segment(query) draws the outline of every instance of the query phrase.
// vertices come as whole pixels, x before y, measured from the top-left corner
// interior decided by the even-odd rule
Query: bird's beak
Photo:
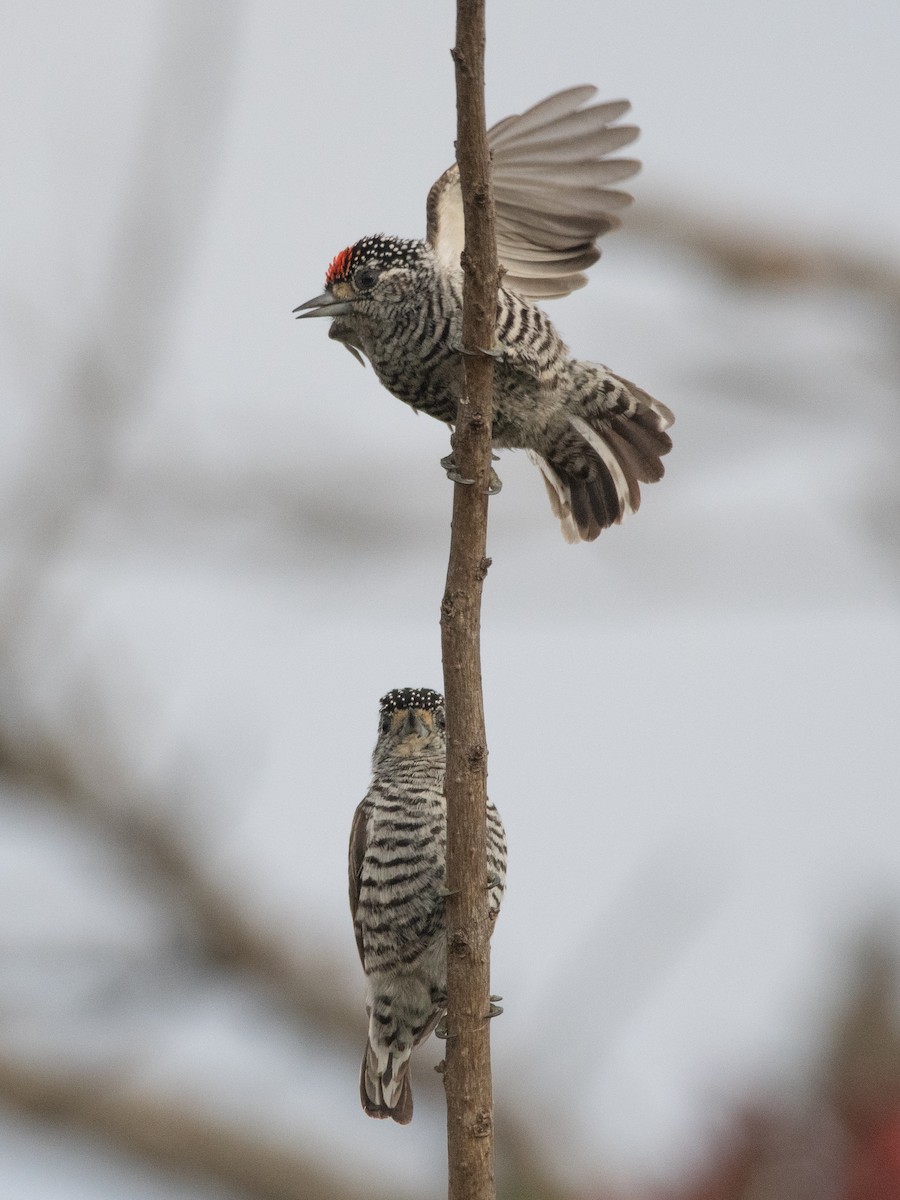
[[[411,737],[426,737],[431,733],[431,729],[425,723],[417,709],[411,708],[407,710],[403,723],[398,731],[398,735],[402,740]]]
[[[331,292],[327,292],[298,306],[293,311],[297,319],[306,319],[312,317],[336,317],[348,314],[352,311],[352,301],[337,299]]]

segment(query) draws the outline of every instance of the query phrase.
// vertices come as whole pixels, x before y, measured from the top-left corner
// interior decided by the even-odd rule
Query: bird
[[[461,344],[464,231],[459,167],[455,162],[432,186],[427,197],[425,240],[407,239],[381,234],[365,236],[337,254],[325,272],[325,292],[293,309],[297,319],[331,317],[329,336],[345,346],[362,364],[367,358],[383,387],[408,405],[454,427],[464,382],[463,353],[488,352],[495,358],[492,439],[494,449],[524,449],[540,471],[566,542],[590,541],[641,505],[640,483],[657,482],[665,472],[661,459],[671,448],[672,411],[635,384],[602,365],[574,359],[550,319],[533,301],[563,296],[588,282],[584,271],[600,257],[596,239],[621,224],[617,214],[633,197],[611,186],[641,169],[638,160],[610,156],[639,136],[636,126],[616,123],[631,107],[627,100],[590,104],[598,89],[587,84],[556,93],[526,111],[500,121],[487,132],[492,164],[497,250],[501,267],[494,346],[464,349]],[[441,461],[451,479],[471,484],[459,475],[452,453]],[[492,469],[492,494],[501,486]]]
[[[364,1111],[371,1117],[408,1124],[414,1113],[409,1071],[411,1051],[430,1036],[446,1010],[446,962],[445,881],[446,811],[444,788],[446,754],[444,697],[429,688],[399,688],[388,692],[380,701],[378,734],[372,759],[373,779],[353,817],[349,850],[350,905],[358,950],[367,981],[366,1001],[368,1032],[360,1076],[360,1097]],[[494,804],[487,802],[487,885],[492,930],[505,886],[507,853],[504,829]]]

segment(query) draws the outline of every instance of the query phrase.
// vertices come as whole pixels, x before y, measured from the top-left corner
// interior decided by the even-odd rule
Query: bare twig
[[[465,388],[459,404],[453,451],[459,472],[475,486],[455,485],[450,553],[441,620],[448,745],[447,760],[448,1034],[444,1080],[447,1099],[449,1200],[491,1200],[495,1195],[493,1171],[493,1115],[488,1014],[490,969],[486,839],[486,748],[480,658],[480,607],[483,581],[490,561],[486,558],[487,502],[491,446],[493,361],[477,349],[492,347],[495,336],[498,272],[484,105],[484,0],[458,0],[455,50],[458,122],[457,150],[465,218],[463,346],[472,351],[465,359]]]

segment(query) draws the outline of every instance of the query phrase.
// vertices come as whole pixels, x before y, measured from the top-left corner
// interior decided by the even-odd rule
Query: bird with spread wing
[[[573,358],[548,316],[533,302],[563,296],[588,282],[584,271],[600,257],[597,239],[620,224],[619,213],[632,199],[615,185],[639,171],[638,161],[614,155],[639,135],[636,126],[617,123],[630,107],[626,100],[591,104],[597,89],[585,85],[557,93],[519,115],[510,116],[489,129],[498,255],[503,271],[498,293],[494,347],[484,348],[495,357],[492,438],[494,448],[524,449],[541,471],[553,510],[568,542],[589,541],[640,507],[640,484],[658,481],[665,471],[661,459],[672,445],[667,430],[675,418],[666,406],[606,366]],[[463,212],[458,165],[454,164],[434,183],[427,198],[427,229],[425,241],[381,235],[364,237],[335,256],[326,273],[324,293],[294,309],[299,318],[331,317],[330,335],[361,361],[368,359],[384,387],[409,406],[453,426],[465,378],[461,355]],[[442,462],[452,479],[461,480],[451,453]]]

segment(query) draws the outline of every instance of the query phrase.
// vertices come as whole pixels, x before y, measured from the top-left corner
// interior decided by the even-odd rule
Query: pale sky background
[[[346,833],[367,781],[378,696],[394,685],[440,686],[438,621],[451,493],[439,466],[447,431],[395,402],[313,323],[294,325],[290,309],[317,293],[333,254],[366,233],[422,234],[426,191],[454,154],[453,10],[451,4],[110,3],[3,3],[0,50],[4,318],[0,330],[0,594],[6,615],[0,653],[0,738],[13,764],[41,749],[112,814],[149,813],[178,831],[210,877],[287,944],[328,951],[344,995],[363,995],[345,898]],[[670,405],[678,416],[665,481],[646,489],[641,514],[588,547],[564,545],[536,474],[523,457],[503,455],[504,491],[493,504],[483,640],[493,796],[509,828],[511,884],[494,944],[494,980],[507,1009],[493,1029],[497,1097],[515,1096],[542,1151],[571,1181],[665,1179],[699,1158],[724,1116],[755,1090],[801,1089],[846,976],[851,937],[875,917],[894,930],[900,905],[900,663],[897,450],[899,428],[896,312],[839,289],[734,287],[687,253],[627,236],[611,235],[588,288],[547,308],[577,355],[605,362]],[[900,270],[900,8],[894,3],[489,3],[487,112],[494,121],[572,83],[596,82],[603,98],[630,97],[641,133],[635,198],[864,254]],[[22,1060],[114,1065],[131,1082],[172,1088],[303,1146],[325,1144],[351,1177],[368,1161],[404,1195],[439,1196],[440,1111],[427,1091],[410,1131],[366,1121],[357,1107],[356,1056],[300,1033],[247,982],[180,974],[177,954],[146,994],[126,970],[95,1005],[91,953],[162,954],[182,936],[166,906],[102,840],[9,782],[0,860],[0,950],[8,956],[0,1052]],[[0,1127],[0,1192],[21,1197],[221,1196],[11,1115]],[[421,1082],[440,1052],[429,1046],[415,1070]]]

